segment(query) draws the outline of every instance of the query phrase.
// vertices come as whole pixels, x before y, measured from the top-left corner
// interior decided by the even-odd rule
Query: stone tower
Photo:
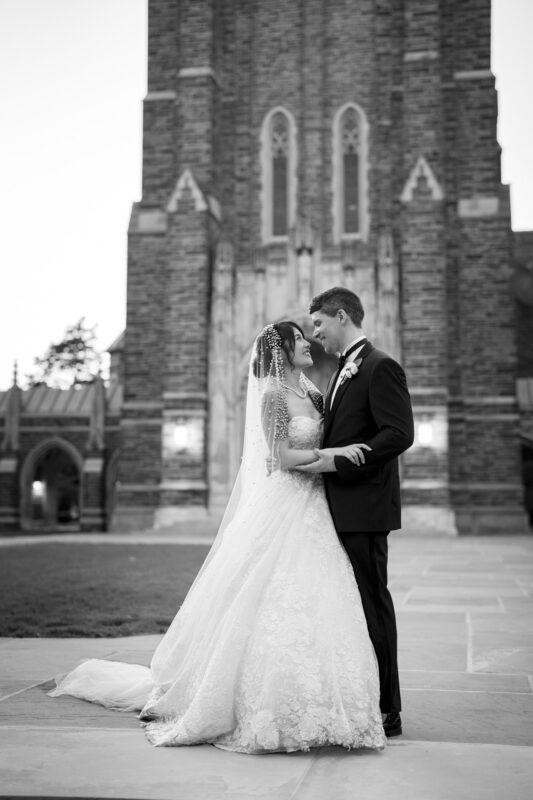
[[[127,322],[121,464],[114,527],[140,529],[221,513],[239,464],[248,359],[255,334],[266,322],[289,318],[308,326],[307,309],[311,295],[333,285],[345,285],[360,294],[366,310],[365,329],[374,343],[402,360],[411,389],[416,420],[417,440],[402,462],[405,526],[470,533],[523,530],[525,522],[516,431],[514,308],[510,291],[511,231],[508,192],[500,180],[500,149],[496,139],[497,99],[490,64],[490,0],[149,0],[148,93],[144,102],[143,199],[134,205],[129,230]],[[332,367],[317,350],[313,378],[323,383]]]

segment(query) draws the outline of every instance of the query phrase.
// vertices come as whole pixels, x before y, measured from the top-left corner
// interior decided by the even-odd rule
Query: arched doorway
[[[119,478],[119,469],[120,451],[116,450],[111,457],[107,465],[105,481],[105,530],[109,531],[113,530],[114,515],[116,504],[116,489]]]
[[[528,517],[530,526],[533,528],[533,439],[528,440],[524,437],[522,445],[522,475],[524,487],[524,502],[526,513]]]
[[[68,531],[76,531],[80,529],[82,486],[82,460],[77,450],[67,442],[58,437],[54,437],[37,446],[27,457],[22,469],[21,478],[21,525],[24,530]]]

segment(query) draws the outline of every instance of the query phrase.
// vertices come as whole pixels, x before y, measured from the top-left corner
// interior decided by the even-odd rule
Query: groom
[[[386,736],[401,735],[401,704],[397,660],[397,637],[394,607],[387,585],[388,532],[401,527],[400,490],[397,457],[413,444],[413,419],[410,399],[403,370],[391,357],[373,347],[361,329],[364,311],[358,296],[343,287],[334,287],[314,297],[310,306],[314,328],[313,335],[329,354],[341,353],[338,369],[330,381],[324,401],[324,432],[322,449],[317,452],[319,460],[298,469],[303,471],[324,473],[325,488],[335,527],[351,561],[358,585],[370,635],[378,660],[381,694],[380,701]],[[369,449],[365,454],[365,463],[356,465],[343,456],[332,456],[328,448],[363,442]]]

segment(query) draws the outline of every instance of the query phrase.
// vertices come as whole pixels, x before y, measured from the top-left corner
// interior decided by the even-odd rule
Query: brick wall
[[[513,233],[515,270],[513,285],[517,320],[516,321],[518,358],[517,373],[519,377],[533,377],[533,231],[522,231]]]

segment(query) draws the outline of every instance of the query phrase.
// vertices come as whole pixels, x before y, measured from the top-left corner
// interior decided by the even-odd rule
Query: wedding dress
[[[69,694],[116,709],[142,711],[142,717],[157,718],[145,726],[148,738],[154,745],[187,745],[209,741],[221,748],[248,753],[303,750],[324,745],[340,745],[350,748],[383,748],[385,741],[379,705],[379,683],[377,666],[351,564],[334,530],[320,476],[279,470],[270,477],[266,490],[250,505],[241,505],[215,554],[194,585],[153,656],[151,668],[98,660],[87,660],[63,679],[51,695]],[[291,447],[302,449],[319,446],[321,422],[307,417],[293,417],[288,426]],[[247,547],[235,547],[233,541],[245,529]]]
[[[92,659],[81,664],[60,681],[50,695],[68,694],[118,710],[140,710],[148,739],[155,745],[189,745],[207,742],[224,749],[248,753],[305,750],[330,744],[350,748],[384,748],[385,740],[379,704],[379,676],[353,569],[333,527],[321,476],[280,468],[279,448],[284,441],[293,450],[308,450],[320,446],[322,421],[310,416],[288,416],[282,344],[277,325],[268,325],[255,341],[248,379],[245,436],[241,466],[228,506],[213,547],[148,667]],[[317,412],[322,410],[322,396],[309,380],[302,375],[302,387]]]

